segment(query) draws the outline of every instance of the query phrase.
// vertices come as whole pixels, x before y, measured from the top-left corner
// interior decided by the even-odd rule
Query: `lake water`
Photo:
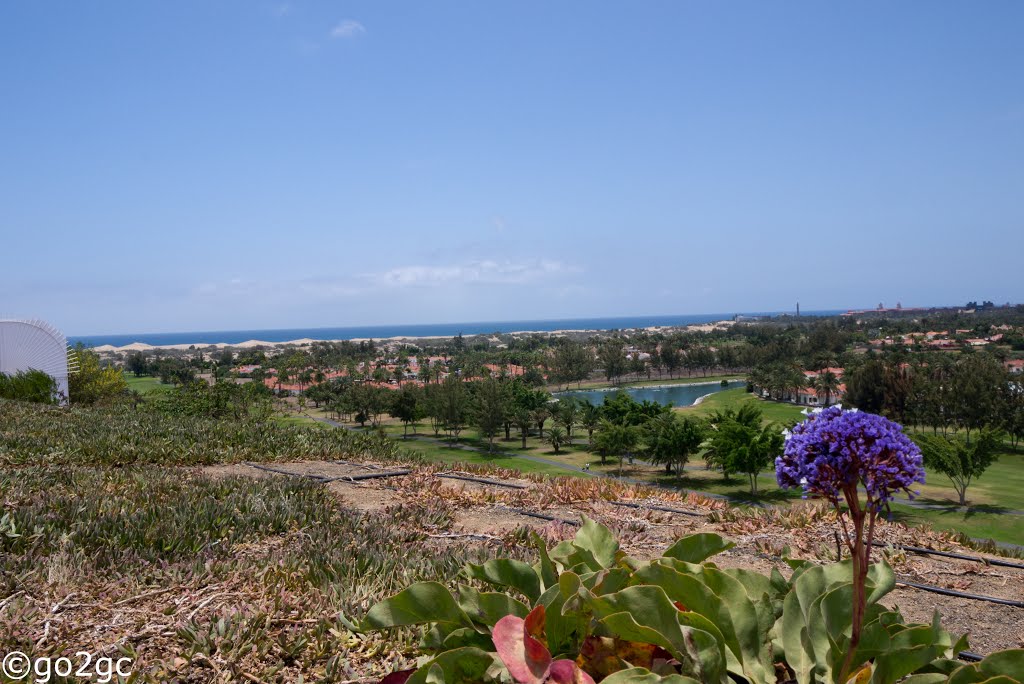
[[[580,390],[555,393],[554,397],[572,397],[580,399],[585,399],[596,405],[602,404],[606,396],[610,396],[618,391],[626,392],[639,402],[647,400],[675,406],[690,406],[700,397],[727,389],[745,387],[745,381],[732,381],[723,387],[719,381],[708,384],[699,383],[671,385],[659,387],[635,387],[615,388],[604,390]]]

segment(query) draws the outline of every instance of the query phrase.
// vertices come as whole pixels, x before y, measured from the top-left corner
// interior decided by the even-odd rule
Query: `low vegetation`
[[[300,675],[320,681],[342,681],[371,670],[381,654],[408,648],[407,637],[399,634],[385,640],[359,635],[350,626],[370,605],[411,582],[449,579],[465,562],[485,560],[482,550],[451,542],[439,548],[421,530],[450,525],[450,514],[444,506],[405,505],[370,514],[345,510],[324,487],[289,478],[207,477],[188,470],[133,466],[125,468],[22,468],[0,477],[3,511],[0,517],[0,635],[0,652],[19,650],[34,658],[85,650],[132,657],[142,681],[252,681],[297,681]]]
[[[938,617],[930,624],[908,624],[897,610],[886,609],[879,601],[896,586],[893,571],[885,562],[866,568],[862,585],[867,591],[862,645],[851,640],[851,597],[856,591],[849,562],[823,565],[794,560],[789,580],[776,571],[768,576],[745,570],[721,569],[706,559],[733,546],[714,533],[685,536],[651,562],[627,557],[607,528],[587,518],[575,538],[549,548],[534,534],[538,559],[533,565],[507,557],[465,567],[466,582],[454,591],[437,582],[420,582],[371,607],[361,624],[366,631],[425,625],[420,644],[427,656],[419,666],[392,674],[388,682],[473,682],[499,678],[521,684],[653,683],[682,684],[741,682],[767,684],[783,681],[873,682],[888,684],[903,680],[920,684],[998,681],[1008,684],[1024,681],[1024,649],[999,652],[976,664],[960,664],[955,656],[968,642],[954,637],[941,627]]]
[[[366,455],[381,460],[395,460],[400,451],[394,441],[372,434],[358,434],[322,426],[299,426],[282,424],[272,421],[230,420],[182,415],[168,415],[158,411],[135,410],[130,407],[64,409],[0,400],[0,466],[44,465],[123,466],[134,464],[194,465],[248,461],[265,461],[339,458],[345,455]]]

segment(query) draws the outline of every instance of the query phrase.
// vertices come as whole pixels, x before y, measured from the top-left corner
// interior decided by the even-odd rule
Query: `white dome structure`
[[[20,372],[32,370],[42,371],[54,378],[62,403],[66,403],[68,396],[68,380],[69,370],[69,351],[65,335],[44,321],[36,320],[24,320],[0,318],[0,373],[10,375]],[[72,361],[73,367],[78,365]]]

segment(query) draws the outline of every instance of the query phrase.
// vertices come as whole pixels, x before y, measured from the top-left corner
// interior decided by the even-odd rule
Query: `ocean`
[[[312,328],[177,332],[75,336],[68,336],[70,344],[82,343],[88,347],[105,345],[122,346],[138,342],[154,345],[237,343],[253,340],[281,342],[304,338],[331,340],[366,338],[378,339],[401,336],[418,337],[452,337],[461,334],[465,336],[498,332],[535,331],[545,332],[568,329],[603,330],[697,324],[731,319],[738,314],[713,314],[633,316],[542,320],[495,321],[427,324],[408,324]],[[846,310],[801,312],[809,316],[828,316],[841,314]],[[766,316],[789,312],[738,313],[742,316]]]

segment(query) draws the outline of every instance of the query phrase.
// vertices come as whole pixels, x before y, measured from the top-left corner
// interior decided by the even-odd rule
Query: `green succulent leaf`
[[[978,663],[964,666],[954,672],[949,678],[949,684],[974,684],[984,682],[988,684],[1021,684],[1024,680],[1024,649],[1010,649],[991,654]]]
[[[422,665],[411,675],[405,684],[477,684],[481,682],[496,681],[503,668],[495,655],[474,647],[465,647],[444,652]]]
[[[488,561],[481,565],[468,564],[466,570],[467,576],[501,587],[511,587],[519,591],[533,603],[539,598],[541,591],[541,578],[533,567],[521,561],[509,559],[496,559]]]
[[[468,587],[459,587],[459,606],[475,623],[489,627],[493,627],[496,622],[507,615],[514,615],[523,618],[529,613],[529,609],[526,605],[514,598],[505,594],[497,592],[481,592]]]
[[[410,586],[398,594],[375,605],[369,610],[361,626],[366,631],[370,631],[400,626],[418,625],[433,622],[446,622],[471,627],[472,621],[446,587],[436,582],[421,582]]]
[[[582,525],[573,542],[574,546],[578,549],[586,551],[597,565],[593,570],[599,570],[612,567],[615,563],[617,553],[620,547],[613,534],[603,525],[584,515]]]
[[[682,613],[662,587],[647,585],[641,585],[627,588],[614,594],[593,598],[590,603],[595,616],[618,636],[628,640],[654,644],[666,649],[684,664],[691,663],[695,669],[690,673],[704,677],[706,681],[718,681],[725,676],[725,647],[722,641],[710,632],[683,625],[680,620]]]
[[[700,684],[697,680],[677,674],[667,675],[658,675],[646,669],[637,667],[618,671],[602,680],[602,684]]]
[[[531,537],[538,552],[539,560],[535,568],[541,582],[540,593],[556,585],[558,580],[558,574],[559,570],[555,565],[548,553],[546,546],[543,540],[535,531],[531,531]],[[537,599],[531,599],[536,603]]]
[[[700,533],[683,537],[666,550],[663,555],[667,557],[691,563],[699,563],[711,556],[734,547],[734,543],[726,540],[717,534],[707,533]]]

